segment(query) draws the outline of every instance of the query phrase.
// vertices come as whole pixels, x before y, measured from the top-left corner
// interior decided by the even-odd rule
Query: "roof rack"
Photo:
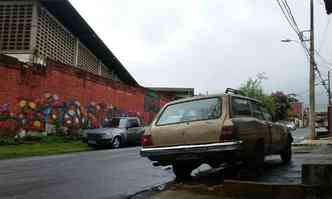
[[[225,92],[226,94],[229,93],[233,93],[234,94],[246,96],[244,93],[238,90],[231,88],[227,88]]]

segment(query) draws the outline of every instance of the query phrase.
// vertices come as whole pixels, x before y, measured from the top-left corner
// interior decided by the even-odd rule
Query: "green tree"
[[[257,100],[261,101],[264,106],[270,111],[272,115],[274,115],[276,108],[275,100],[271,95],[267,95],[264,91],[262,85],[262,80],[267,79],[264,74],[265,73],[259,73],[255,79],[251,78],[248,79],[245,83],[240,86],[239,91],[243,93],[246,96],[257,99]]]
[[[288,113],[291,108],[291,104],[292,102],[296,102],[298,101],[294,96],[288,95],[282,92],[282,91],[278,91],[271,94],[272,98],[273,97],[276,104],[275,117],[276,120],[287,120],[288,118]]]

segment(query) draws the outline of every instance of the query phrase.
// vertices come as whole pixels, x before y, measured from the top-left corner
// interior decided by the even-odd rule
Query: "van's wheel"
[[[292,158],[292,152],[291,145],[291,141],[288,141],[287,145],[280,154],[281,158],[283,164],[287,164],[290,163],[290,162]]]
[[[195,166],[189,164],[173,163],[172,165],[174,174],[175,174],[177,182],[178,181],[190,180],[191,178],[191,174],[192,170],[196,168]]]
[[[118,147],[119,149],[121,145],[121,141],[120,137],[115,137],[112,142],[112,148],[117,149]]]

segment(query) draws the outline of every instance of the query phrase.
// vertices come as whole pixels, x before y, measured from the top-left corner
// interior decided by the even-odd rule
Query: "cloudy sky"
[[[281,43],[281,39],[296,39],[296,35],[291,29],[282,14],[276,0],[239,0],[235,1],[207,0],[114,0],[103,0],[93,1],[69,0],[119,59],[127,69],[142,86],[165,87],[194,87],[197,93],[221,93],[228,87],[237,88],[250,77],[255,77],[257,73],[265,72],[268,79],[264,81],[264,87],[267,93],[279,90],[287,92],[300,94],[300,99],[307,102],[308,88],[308,62],[302,48],[296,43]],[[329,45],[332,41],[332,22],[327,26],[332,16],[326,16],[323,0],[315,0],[316,12],[315,20],[316,30],[316,47],[327,60],[332,62],[332,49]],[[309,0],[288,0],[300,29],[304,30],[309,28]],[[316,94],[318,108],[327,102],[327,98],[322,87],[318,85]],[[326,77],[328,66],[318,59],[322,73]]]

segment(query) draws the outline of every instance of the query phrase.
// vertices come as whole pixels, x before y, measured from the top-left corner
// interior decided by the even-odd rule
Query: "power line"
[[[304,42],[307,40],[303,39],[303,31],[300,31],[300,30],[293,15],[290,7],[287,2],[287,0],[277,0],[277,2],[285,18],[291,27],[297,35],[300,41],[300,43],[304,51],[304,52],[310,62],[310,52],[308,48]],[[316,62],[314,64],[314,70],[320,80],[320,82],[326,90],[329,93],[328,88],[324,79],[323,78],[321,73]],[[322,58],[318,51],[316,51],[320,56]],[[332,64],[328,64],[332,66]],[[324,59],[323,59],[323,60],[327,61]]]
[[[310,58],[310,54],[308,49],[304,43],[302,32],[300,30],[292,13],[291,9],[286,0],[277,0],[277,2],[285,18],[289,24],[290,26],[294,31],[297,35],[300,41],[300,43],[303,48],[308,59]]]
[[[294,30],[297,35],[301,34],[300,33],[299,27],[298,27],[296,22],[293,16],[290,8],[285,0],[277,0],[277,2],[286,20],[289,24],[292,29]]]
[[[293,15],[290,7],[289,6],[287,1],[286,0],[282,1],[284,2],[284,5],[292,21],[296,28],[298,34],[299,32],[300,34],[300,30]]]

